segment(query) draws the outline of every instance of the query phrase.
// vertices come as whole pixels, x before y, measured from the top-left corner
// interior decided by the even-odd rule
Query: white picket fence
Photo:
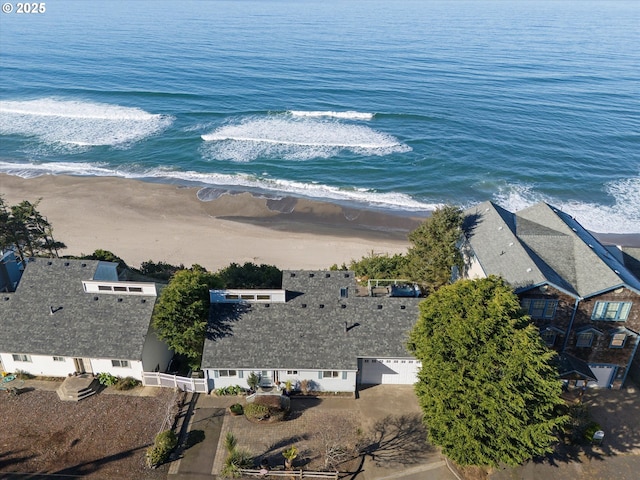
[[[206,379],[184,377],[168,374],[156,372],[143,372],[142,377],[142,382],[144,386],[155,386],[173,388],[177,388],[184,391],[202,393],[208,393],[207,383]]]

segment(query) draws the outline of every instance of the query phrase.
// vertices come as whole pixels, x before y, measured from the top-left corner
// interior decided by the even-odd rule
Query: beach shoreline
[[[214,271],[230,264],[247,262],[272,264],[284,269],[325,269],[335,264],[343,265],[367,255],[404,253],[409,245],[407,235],[426,218],[426,213],[402,212],[393,213],[289,196],[279,196],[222,188],[191,186],[112,177],[46,175],[30,178],[0,174],[0,194],[9,206],[25,200],[35,202],[41,199],[38,209],[52,224],[54,237],[68,246],[60,255],[87,255],[98,249],[109,250],[135,267],[148,260],[188,266],[196,263]],[[619,234],[593,233],[598,240],[607,244],[640,247],[640,234]]]
[[[211,189],[112,177],[94,177],[47,175],[29,178],[0,174],[0,194],[9,206],[25,200],[35,202],[41,199],[38,209],[52,224],[55,239],[68,245],[60,255],[90,254],[97,249],[109,250],[134,267],[148,260],[188,266],[196,263],[214,271],[231,263],[250,262],[272,264],[282,268],[325,269],[334,264],[343,265],[369,254],[387,254],[404,253],[409,244],[406,235],[423,221],[424,217],[414,217],[405,212],[397,215],[367,210],[359,210],[330,203],[292,197],[269,197],[248,192],[225,191],[210,195]]]

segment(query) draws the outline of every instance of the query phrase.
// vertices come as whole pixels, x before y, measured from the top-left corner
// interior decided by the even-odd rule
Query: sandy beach
[[[0,179],[0,193],[7,204],[13,205],[25,200],[34,202],[41,198],[38,209],[53,225],[55,238],[68,246],[61,255],[89,254],[99,248],[111,251],[133,266],[149,260],[188,265],[197,263],[213,271],[232,263],[248,262],[272,264],[280,268],[323,269],[335,264],[347,263],[370,253],[404,253],[408,245],[407,233],[423,219],[367,211],[351,210],[334,204],[291,198],[261,198],[250,194],[179,186],[107,177],[44,176],[28,179],[1,174]]]

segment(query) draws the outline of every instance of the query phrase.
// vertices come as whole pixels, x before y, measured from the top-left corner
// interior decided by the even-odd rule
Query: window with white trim
[[[577,333],[576,343],[576,347],[590,347],[592,344],[594,336],[593,332],[590,331],[588,332]]]
[[[235,370],[219,370],[219,376],[222,377],[234,377],[237,375],[237,371]]]
[[[322,374],[322,378],[336,378],[339,376],[339,372],[337,371],[323,371]]]
[[[546,319],[551,319],[555,317],[556,308],[558,304],[558,300],[552,299],[537,299],[523,298],[521,301],[521,306],[527,313],[527,314],[533,318]]]
[[[59,356],[53,356],[53,361],[56,362],[63,362],[65,361],[65,357]]]
[[[19,362],[32,362],[32,359],[30,355],[24,354],[12,354],[13,360]]]
[[[111,360],[112,366],[115,367],[126,368],[130,368],[130,362],[127,360]]]
[[[628,317],[632,304],[631,302],[615,302],[597,301],[595,304],[591,319],[595,320],[614,321],[626,321]]]
[[[611,340],[610,344],[610,348],[623,348],[625,344],[627,336],[625,332],[620,332],[618,333],[614,333]]]

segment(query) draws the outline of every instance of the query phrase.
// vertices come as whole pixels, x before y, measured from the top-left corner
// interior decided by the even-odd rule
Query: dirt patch
[[[60,401],[55,392],[38,390],[28,391],[14,397],[0,394],[0,410],[2,414],[2,427],[0,431],[0,472],[29,473],[33,472],[66,475],[81,475],[87,478],[124,478],[155,479],[166,478],[166,467],[155,470],[148,469],[145,464],[145,453],[161,427],[174,394],[171,389],[158,389],[155,396],[106,395],[98,394],[76,403]]]

